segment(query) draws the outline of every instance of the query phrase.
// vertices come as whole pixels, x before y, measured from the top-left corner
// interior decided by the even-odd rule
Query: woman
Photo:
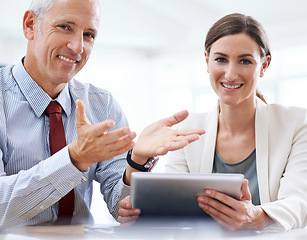
[[[205,53],[207,69],[212,87],[219,98],[218,104],[212,112],[200,114],[193,114],[181,124],[179,128],[203,128],[207,131],[199,140],[178,151],[170,152],[166,166],[166,172],[212,173],[211,172],[243,173],[247,177],[242,186],[242,197],[237,200],[219,192],[206,190],[205,196],[198,196],[198,206],[224,227],[231,230],[242,229],[253,229],[276,228],[286,230],[294,228],[305,227],[307,222],[307,185],[306,181],[307,171],[307,111],[299,108],[288,108],[277,105],[268,105],[257,92],[256,87],[258,79],[263,76],[270,63],[271,57],[267,36],[259,23],[251,17],[240,14],[230,14],[217,21],[208,32],[205,44]],[[121,221],[133,220],[140,211],[131,208],[127,198],[121,202],[122,208],[119,212]]]

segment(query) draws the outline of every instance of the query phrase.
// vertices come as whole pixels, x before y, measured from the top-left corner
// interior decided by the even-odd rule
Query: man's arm
[[[118,132],[125,131],[126,127],[108,133],[106,128],[102,128],[102,134],[97,133],[96,127],[101,130],[100,125],[104,126],[106,122],[111,121],[106,121],[93,126],[87,122],[81,123],[82,131],[81,137],[86,136],[80,140],[74,142],[85,143],[80,145],[84,155],[80,154],[77,156],[84,156],[84,158],[80,158],[81,166],[77,164],[73,166],[74,161],[71,157],[68,146],[64,148],[49,158],[39,162],[40,163],[31,168],[10,176],[5,176],[4,167],[4,157],[1,151],[1,166],[0,168],[2,177],[0,177],[0,212],[3,213],[0,217],[0,229],[20,224],[34,217],[44,211],[57,202],[71,190],[86,180],[82,172],[84,171],[95,162],[106,160],[115,156],[118,152],[107,155],[110,149],[108,140],[113,139],[110,143],[116,146],[128,145],[121,143],[126,141],[126,138],[119,140],[114,140],[114,136],[118,136]],[[105,178],[111,181],[108,184],[108,190],[113,189],[121,190],[119,180],[126,165],[125,159],[120,161],[124,163],[123,167],[116,169],[117,173],[111,174],[113,176],[120,171],[120,176],[114,180],[109,176]],[[37,218],[30,224],[40,224],[44,223],[42,219]],[[98,138],[96,145],[90,141],[95,137]],[[107,144],[106,148],[102,148],[101,141]],[[52,210],[49,208],[50,214],[47,215],[52,218],[53,215]],[[120,194],[115,194],[118,203]],[[133,142],[131,139],[127,142],[133,146]],[[46,221],[52,221],[49,217]],[[123,151],[128,151],[119,147]]]
[[[83,174],[71,164],[67,147],[65,147],[54,155],[29,169],[20,171],[16,174],[8,176],[5,175],[2,158],[0,162],[0,197],[0,230],[23,223],[39,214],[47,209],[68,193],[72,189],[84,181]],[[35,219],[32,224],[43,224],[43,219]],[[70,185],[73,181],[74,185]],[[61,159],[61,161],[56,160]]]

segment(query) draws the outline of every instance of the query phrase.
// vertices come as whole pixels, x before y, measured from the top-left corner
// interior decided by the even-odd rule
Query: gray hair
[[[41,25],[42,19],[44,14],[49,11],[52,6],[54,2],[54,0],[32,0],[29,10],[33,11],[37,18],[39,26],[39,30],[41,29]]]

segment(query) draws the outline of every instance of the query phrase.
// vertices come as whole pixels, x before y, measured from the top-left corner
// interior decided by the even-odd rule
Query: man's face
[[[43,15],[41,27],[35,24],[33,28],[33,38],[29,41],[27,53],[25,60],[25,65],[26,69],[35,81],[48,93],[53,89],[61,90],[83,67],[87,61],[91,53],[99,26],[100,13],[97,0],[55,0],[50,10]]]

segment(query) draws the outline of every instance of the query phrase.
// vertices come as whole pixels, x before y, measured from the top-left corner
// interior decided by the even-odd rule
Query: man
[[[90,210],[92,191],[92,180],[100,182],[100,188],[111,214],[117,219],[120,199],[125,197],[124,186],[130,184],[130,173],[138,170],[126,165],[126,152],[134,146],[136,150],[131,159],[142,166],[151,157],[184,147],[189,143],[198,139],[203,130],[190,130],[178,132],[169,128],[187,117],[187,112],[183,111],[171,117],[157,122],[146,128],[136,144],[133,140],[137,134],[129,130],[127,121],[118,104],[109,92],[77,81],[73,77],[83,68],[89,57],[98,31],[100,19],[99,0],[33,0],[30,9],[25,13],[23,21],[23,31],[28,42],[26,56],[17,64],[0,69],[0,160],[0,229],[17,225],[60,224],[60,213],[69,207],[61,207],[61,201],[68,196],[74,197],[65,206],[73,205],[72,212],[65,224],[93,223],[93,219]],[[64,126],[64,145],[54,152],[53,147],[63,140],[54,140],[54,136],[58,139],[60,134],[54,133]],[[55,114],[48,110],[51,105],[61,106]],[[53,127],[54,115],[57,121],[63,122],[62,127]]]

